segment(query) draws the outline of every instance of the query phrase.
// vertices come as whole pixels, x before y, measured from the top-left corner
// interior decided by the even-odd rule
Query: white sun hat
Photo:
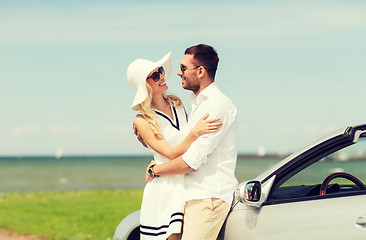
[[[130,64],[127,70],[127,80],[137,91],[131,107],[134,111],[137,105],[141,103],[147,98],[148,92],[146,86],[146,79],[150,72],[156,68],[162,66],[165,72],[165,81],[170,77],[172,70],[171,52],[167,54],[159,60],[155,62],[149,60],[143,59],[137,59]]]

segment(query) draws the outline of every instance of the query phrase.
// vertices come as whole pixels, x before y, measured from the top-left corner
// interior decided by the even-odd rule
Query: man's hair
[[[193,55],[194,59],[197,61],[200,66],[204,66],[207,71],[209,76],[214,80],[219,60],[218,54],[214,48],[208,45],[202,44],[198,44],[200,45],[193,46],[186,49],[185,54],[186,55]]]

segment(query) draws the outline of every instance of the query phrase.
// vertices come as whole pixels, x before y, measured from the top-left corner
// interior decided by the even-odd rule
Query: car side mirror
[[[235,194],[237,201],[244,203],[248,203],[247,204],[255,207],[260,200],[261,196],[261,185],[259,181],[248,181],[248,182],[241,183],[237,189]]]

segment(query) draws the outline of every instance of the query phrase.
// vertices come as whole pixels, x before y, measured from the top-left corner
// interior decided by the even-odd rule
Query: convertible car
[[[364,183],[366,179],[366,124],[345,128],[313,144],[298,152],[291,155],[252,180],[239,184],[234,194],[233,204],[219,235],[217,239],[238,240],[294,240],[324,239],[355,240],[366,239],[366,188]],[[114,240],[129,239],[139,239],[139,212],[137,211],[124,218],[117,228],[114,236]]]

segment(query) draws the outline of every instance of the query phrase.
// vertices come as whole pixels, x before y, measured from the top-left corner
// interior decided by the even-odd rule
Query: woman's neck
[[[152,101],[151,103],[153,108],[158,110],[161,111],[161,110],[166,109],[167,106],[169,106],[169,104],[163,96],[164,95],[155,95],[154,97],[153,95]]]
[[[153,96],[151,105],[152,105],[153,108],[168,115],[168,116],[172,117],[172,113],[171,108],[169,102],[162,96],[164,95],[159,95],[157,96]]]

